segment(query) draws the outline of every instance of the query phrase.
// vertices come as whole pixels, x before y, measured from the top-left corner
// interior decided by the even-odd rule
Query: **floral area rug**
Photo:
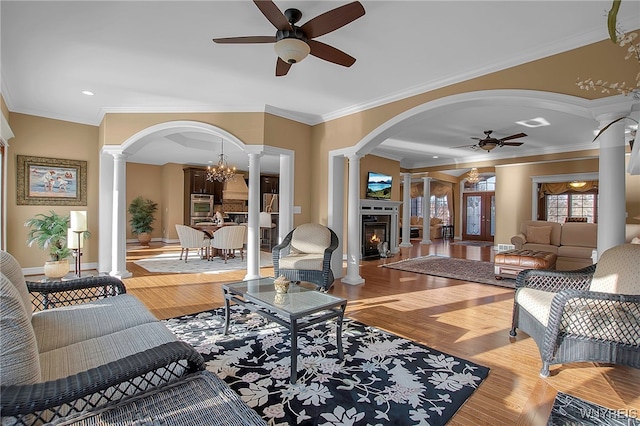
[[[510,288],[515,288],[515,280],[503,278],[502,280],[496,280],[494,272],[494,264],[491,262],[487,262],[430,255],[382,265],[379,266],[405,271],[473,282],[487,284]]]
[[[640,426],[640,413],[636,410],[613,410],[573,396],[561,392],[557,392],[547,426],[567,426],[571,425],[592,426],[600,425],[623,426]]]
[[[223,258],[216,257],[209,261],[205,259],[201,259],[197,253],[190,252],[187,263],[183,259],[179,261],[180,253],[166,253],[159,255],[134,261],[134,263],[150,272],[157,273],[196,273],[217,274],[235,270],[245,270],[247,267],[246,253],[243,261],[237,253],[236,257],[228,259],[226,265]],[[271,253],[264,252],[260,252],[260,267],[268,267],[273,266]]]
[[[204,356],[208,370],[217,374],[271,425],[371,425],[378,424],[417,425],[444,425],[458,410],[489,374],[487,368],[346,318],[343,323],[343,337],[344,361],[338,361],[336,343],[336,322],[332,321],[316,324],[302,331],[298,339],[298,379],[296,384],[290,384],[290,341],[287,329],[239,306],[232,305],[230,335],[222,335],[224,324],[224,308],[183,317],[166,320],[165,324],[182,340],[192,345]]]

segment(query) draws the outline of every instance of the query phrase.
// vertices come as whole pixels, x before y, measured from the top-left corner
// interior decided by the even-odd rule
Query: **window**
[[[576,193],[568,192],[563,194],[551,195],[546,195],[546,220],[554,222],[564,223],[567,217],[586,217],[588,223],[596,223],[597,215],[597,193]]]
[[[411,211],[410,215],[413,216],[422,216],[422,204],[423,198],[421,195],[420,197],[412,198],[411,201]]]
[[[449,211],[448,204],[446,196],[444,197],[439,197],[431,196],[430,201],[430,217],[434,217],[442,219],[443,223],[450,223]],[[423,197],[417,197],[411,199],[411,216],[422,216],[422,205]]]
[[[483,191],[495,191],[496,183],[496,179],[495,174],[491,176],[482,176],[480,181],[476,183],[472,183],[465,181],[463,190],[466,192]]]

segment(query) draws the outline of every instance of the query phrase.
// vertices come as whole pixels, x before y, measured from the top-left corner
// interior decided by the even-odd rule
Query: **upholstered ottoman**
[[[516,278],[519,272],[526,269],[555,269],[557,255],[553,253],[547,252],[522,249],[518,250],[511,250],[496,254],[494,260],[494,271],[496,279],[509,278]]]

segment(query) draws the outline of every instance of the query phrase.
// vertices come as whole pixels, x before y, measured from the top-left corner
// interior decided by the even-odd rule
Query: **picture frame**
[[[40,205],[63,206],[87,206],[87,161],[17,155],[17,205]]]

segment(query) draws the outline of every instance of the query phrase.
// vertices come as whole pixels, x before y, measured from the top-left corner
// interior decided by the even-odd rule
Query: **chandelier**
[[[222,140],[221,154],[219,154],[218,162],[215,166],[209,165],[207,169],[206,179],[211,182],[216,181],[223,183],[231,180],[235,180],[236,167],[230,167],[228,164],[224,154],[224,140]]]
[[[467,182],[475,184],[476,183],[480,180],[480,176],[478,172],[477,168],[473,167],[470,171],[467,176]]]

